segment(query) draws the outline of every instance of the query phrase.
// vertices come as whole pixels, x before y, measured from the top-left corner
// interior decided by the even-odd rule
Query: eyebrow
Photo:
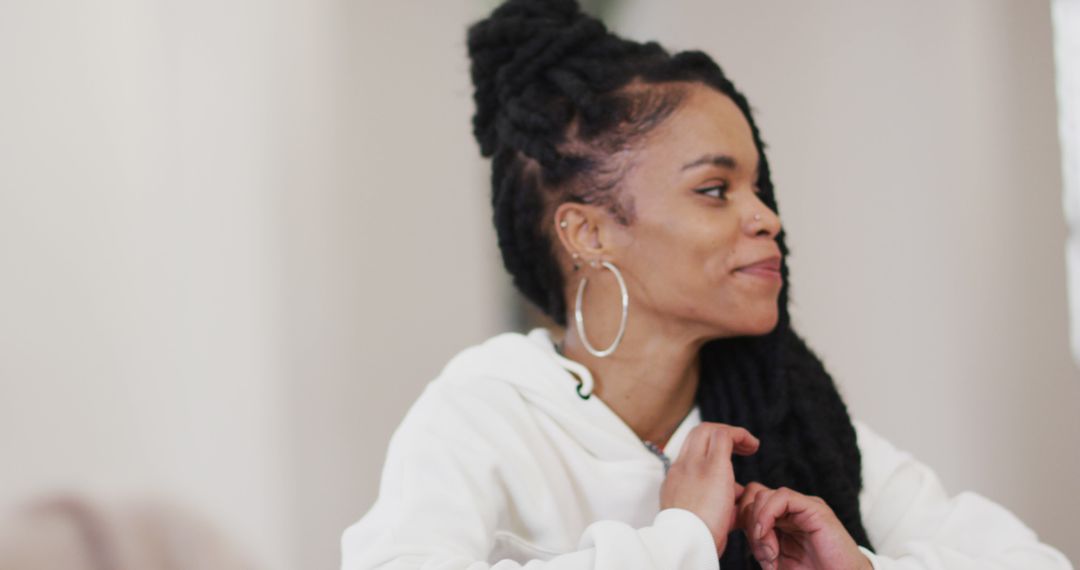
[[[722,167],[734,170],[738,168],[738,163],[736,159],[730,155],[718,153],[704,155],[682,166],[680,172],[707,165]],[[755,170],[755,175],[758,173]]]

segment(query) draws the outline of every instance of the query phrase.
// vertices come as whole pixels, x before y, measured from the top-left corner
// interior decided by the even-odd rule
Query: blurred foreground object
[[[61,495],[37,501],[0,519],[0,570],[249,570],[254,568],[244,561],[212,526],[183,510],[155,501],[142,501],[112,505],[73,495]]]

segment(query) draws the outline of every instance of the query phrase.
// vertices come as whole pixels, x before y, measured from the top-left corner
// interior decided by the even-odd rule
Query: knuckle
[[[698,437],[707,439],[709,438],[713,438],[717,432],[717,428],[716,424],[703,423],[695,427],[696,430],[698,430]]]

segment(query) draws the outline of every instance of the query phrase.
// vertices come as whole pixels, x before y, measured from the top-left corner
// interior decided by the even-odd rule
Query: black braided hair
[[[706,85],[731,98],[748,120],[760,158],[759,186],[763,203],[778,212],[765,149],[747,101],[711,58],[698,50],[671,54],[655,42],[637,43],[611,34],[601,22],[583,13],[575,0],[509,0],[469,28],[467,36],[475,94],[474,133],[483,156],[491,158],[493,219],[504,264],[522,294],[563,327],[567,320],[563,277],[549,230],[552,211],[565,201],[604,204],[622,224],[633,223],[633,204],[618,191],[626,151],[679,107],[688,81]],[[822,362],[791,327],[788,305],[789,271],[783,230],[776,239],[782,255],[778,325],[767,335],[715,339],[702,346],[699,389],[695,397],[704,420],[746,427],[762,441],[758,452],[750,457],[733,456],[735,479],[743,485],[755,480],[772,488],[787,487],[825,500],[858,544],[872,549],[860,516],[861,459],[853,426],[843,400]],[[733,532],[719,563],[724,569],[758,568],[742,532]]]

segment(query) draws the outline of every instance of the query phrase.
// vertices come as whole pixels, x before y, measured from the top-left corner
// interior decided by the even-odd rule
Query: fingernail
[[[761,523],[757,523],[754,528],[754,538],[759,539],[763,536],[764,532],[763,527]]]

